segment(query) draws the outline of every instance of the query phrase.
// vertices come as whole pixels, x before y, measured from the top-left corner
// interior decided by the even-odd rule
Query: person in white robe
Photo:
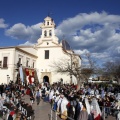
[[[52,100],[54,93],[54,91],[53,88],[49,94],[49,101],[51,105],[51,109],[53,105],[53,100]]]
[[[93,120],[93,117],[91,113],[91,106],[88,100],[88,98],[85,98],[85,103],[88,115],[88,120]]]
[[[50,90],[52,91],[49,93],[49,101],[53,100],[52,99],[54,94],[54,90]]]
[[[101,120],[102,117],[101,116],[102,114],[100,108],[96,99],[97,98],[93,98],[91,105],[91,112],[92,112],[94,116],[94,120]]]
[[[67,106],[69,102],[68,101],[66,98],[66,96],[65,98],[63,94],[62,98],[63,97],[61,104],[61,118],[64,120],[68,119],[67,118]]]
[[[55,110],[56,112],[57,108],[57,103],[59,99],[60,95],[59,97],[59,94],[56,94],[56,96],[54,98],[53,110]]]

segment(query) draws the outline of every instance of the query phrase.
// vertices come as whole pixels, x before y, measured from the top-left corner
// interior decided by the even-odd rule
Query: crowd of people
[[[24,92],[25,92],[26,87],[20,84],[16,84],[11,81],[8,85],[6,84],[1,84],[0,87],[0,117],[4,120],[15,120],[17,116],[17,119],[20,120],[27,120],[32,119],[30,118],[34,115],[34,111],[31,104],[30,103],[26,103],[22,98],[25,94]]]
[[[73,84],[72,85],[68,84],[54,83],[53,85],[49,86],[50,85],[46,83],[41,86],[40,90],[44,101],[50,102],[52,109],[56,111],[60,116],[63,120],[68,119],[68,120],[72,118],[74,120],[101,120],[105,117],[106,118],[110,115],[112,115],[118,120],[120,119],[120,98],[116,98],[115,95],[120,92],[120,88],[117,86],[115,87],[111,85],[107,85],[104,87],[100,85],[96,84],[85,84],[78,90],[77,91],[77,86]],[[70,117],[67,117],[68,116]]]
[[[49,102],[51,106],[51,110],[52,108],[58,115],[61,119],[66,120],[101,120],[105,117],[106,118],[110,115],[114,116],[116,120],[120,120],[120,98],[116,98],[116,94],[120,92],[120,88],[117,86],[108,85],[104,86],[96,84],[91,83],[91,84],[83,84],[79,90],[77,89],[77,85],[71,84],[63,84],[62,82],[58,82],[51,85],[48,83],[43,83],[35,85],[36,84],[29,85],[23,84],[25,85],[17,84],[10,82],[8,85],[4,84],[0,84],[0,112],[2,116],[1,117],[6,120],[13,120],[17,117],[19,117],[19,120],[27,120],[31,119],[32,116],[34,116],[34,111],[32,107],[32,106],[36,99],[36,103],[38,106],[42,98],[44,102]],[[27,103],[23,100],[22,99],[25,94],[29,95],[30,97],[30,101],[31,102]]]

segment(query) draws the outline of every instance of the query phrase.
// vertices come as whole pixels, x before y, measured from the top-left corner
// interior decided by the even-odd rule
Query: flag
[[[35,72],[34,74],[35,71],[32,69],[26,68],[25,70],[27,83],[28,85],[28,83],[31,84],[34,82],[34,76]]]

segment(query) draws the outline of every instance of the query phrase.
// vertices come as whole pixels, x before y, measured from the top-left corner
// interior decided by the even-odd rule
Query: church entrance
[[[47,82],[51,84],[51,72],[41,72],[41,82]]]
[[[44,76],[43,79],[44,84],[46,82],[50,83],[49,82],[49,77],[48,76]]]

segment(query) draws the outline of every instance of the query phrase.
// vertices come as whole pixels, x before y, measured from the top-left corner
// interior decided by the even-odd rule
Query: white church
[[[42,29],[42,33],[40,37],[37,41],[37,43],[32,46],[22,46],[4,47],[0,47],[0,84],[3,83],[9,83],[11,79],[14,83],[15,82],[18,80],[29,83],[35,82],[35,81],[40,83],[45,82],[49,82],[50,84],[60,81],[61,77],[63,79],[63,83],[70,83],[70,79],[72,78],[74,83],[76,83],[76,79],[74,76],[70,77],[70,75],[66,74],[56,73],[54,69],[50,66],[56,61],[60,62],[59,61],[61,58],[68,59],[68,62],[71,62],[71,60],[79,66],[81,65],[81,59],[79,55],[76,54],[75,55],[73,50],[69,49],[69,46],[65,40],[59,43],[59,39],[58,38],[55,34],[55,24],[52,18],[48,16],[44,19],[44,21],[40,27]],[[68,48],[65,46],[68,45]],[[71,57],[72,55],[72,59]]]

